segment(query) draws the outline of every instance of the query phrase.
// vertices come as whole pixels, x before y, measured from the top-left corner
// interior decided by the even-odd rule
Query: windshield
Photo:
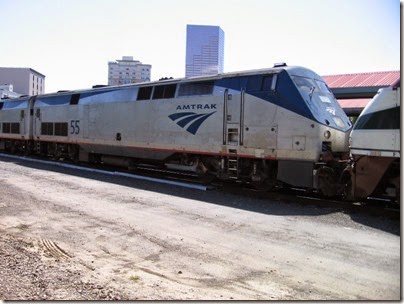
[[[345,114],[338,103],[333,94],[329,89],[326,84],[326,83],[320,80],[299,76],[292,76],[292,78],[302,96],[306,101],[313,114],[318,120],[320,122],[325,123],[329,125],[331,120],[334,123],[330,123],[338,128],[345,128],[350,126],[350,122],[345,122],[340,118],[345,116]]]
[[[317,85],[320,91],[326,93],[330,93],[331,95],[331,92],[325,83],[321,81],[317,80],[315,80],[315,82]]]
[[[323,93],[319,95],[322,102],[332,103],[330,102],[332,101],[328,99],[330,98],[321,98],[321,96],[325,96],[334,98],[331,91],[330,91],[325,83],[319,80],[314,80],[309,78],[298,76],[292,76],[294,82],[299,90],[299,91],[304,94],[302,95],[309,94],[311,98],[315,90],[318,93]]]
[[[314,88],[316,88],[316,86],[313,80],[309,78],[294,76],[292,76],[293,79],[295,83],[299,90],[300,91],[302,91],[306,93],[310,93],[313,89]]]

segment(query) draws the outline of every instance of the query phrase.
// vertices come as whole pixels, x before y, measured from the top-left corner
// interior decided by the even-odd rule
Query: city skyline
[[[184,69],[186,38],[186,24],[219,25],[226,34],[225,47],[225,72],[229,72],[271,67],[276,62],[285,62],[289,65],[298,65],[308,67],[321,75],[396,70],[400,70],[400,2],[396,0],[283,0],[252,0],[247,3],[240,0],[217,1],[209,0],[136,1],[124,0],[115,1],[97,0],[80,1],[76,0],[1,0],[2,23],[7,25],[7,30],[2,32],[3,45],[0,58],[0,67],[29,67],[46,75],[46,93],[57,91],[90,88],[94,85],[107,83],[107,61],[127,54],[154,67],[151,81],[166,77],[180,78],[185,76]]]

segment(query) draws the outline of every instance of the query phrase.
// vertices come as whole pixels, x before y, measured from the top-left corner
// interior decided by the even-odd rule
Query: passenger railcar
[[[30,127],[30,100],[27,96],[26,98],[11,99],[5,100],[0,102],[0,130],[1,134],[0,147],[1,150],[7,150],[13,152],[27,149],[27,146],[31,138],[30,136],[31,132]]]
[[[364,198],[372,195],[377,196],[384,196],[398,198],[400,191],[400,160],[401,156],[400,143],[400,108],[401,104],[400,85],[400,81],[394,85],[387,88],[380,89],[373,99],[365,108],[359,117],[350,135],[350,149],[354,163],[352,173],[352,196],[356,198]]]
[[[175,170],[190,171],[223,179],[236,179],[249,182],[261,187],[284,185],[317,189],[327,195],[339,194],[346,181],[340,162],[348,157],[348,139],[351,123],[320,76],[306,68],[279,65],[268,69],[162,81],[42,95],[20,100],[4,102],[0,115],[0,121],[3,126],[0,141],[2,149],[22,150],[88,162],[99,162],[135,168],[142,163]],[[3,125],[14,121],[29,126],[21,129],[10,143]]]

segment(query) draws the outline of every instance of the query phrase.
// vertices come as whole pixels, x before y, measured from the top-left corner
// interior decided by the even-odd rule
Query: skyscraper
[[[186,77],[215,74],[223,72],[224,50],[224,31],[218,26],[194,25],[187,25],[186,52]]]

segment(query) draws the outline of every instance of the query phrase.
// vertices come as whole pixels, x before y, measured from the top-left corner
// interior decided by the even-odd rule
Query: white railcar
[[[352,184],[353,196],[357,198],[363,197],[364,198],[373,195],[379,196],[381,195],[398,198],[400,190],[400,159],[401,155],[400,136],[400,108],[401,104],[400,83],[387,88],[380,89],[373,99],[365,108],[359,117],[350,135],[350,148],[354,164],[352,175]]]

